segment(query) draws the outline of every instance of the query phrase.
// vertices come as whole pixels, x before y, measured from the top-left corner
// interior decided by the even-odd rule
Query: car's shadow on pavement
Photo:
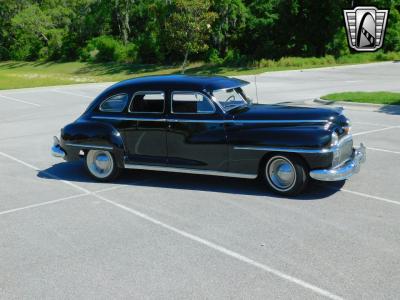
[[[207,191],[230,194],[256,196],[263,196],[288,199],[283,197],[270,192],[262,182],[261,180],[255,180],[210,176],[163,172],[159,172],[140,170],[124,170],[119,178],[113,183],[133,187],[147,187],[202,191]],[[37,177],[53,180],[64,180],[74,182],[89,183],[96,182],[85,171],[82,161],[76,162],[65,162],[56,164],[45,170],[38,172]],[[311,181],[304,193],[298,196],[290,198],[292,200],[318,200],[326,198],[334,194],[344,185],[344,181],[329,183],[319,183]],[[106,185],[109,183],[102,183]]]

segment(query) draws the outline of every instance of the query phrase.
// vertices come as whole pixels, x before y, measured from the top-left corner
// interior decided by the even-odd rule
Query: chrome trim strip
[[[224,172],[208,170],[191,169],[183,168],[170,167],[158,166],[147,165],[133,164],[125,164],[125,168],[130,169],[148,170],[155,171],[161,171],[181,173],[216,176],[221,176],[239,178],[253,179],[257,178],[257,174],[246,174],[238,173]]]
[[[328,122],[328,120],[210,120],[182,119],[174,119],[160,118],[154,119],[146,118],[126,117],[104,116],[93,116],[90,118],[97,119],[119,120],[124,121],[150,121],[159,122],[166,121],[175,122],[179,121],[183,122],[200,123],[224,123],[247,124],[260,123],[265,124],[288,124],[311,123],[319,123],[324,124]]]
[[[326,123],[329,121],[327,120],[227,120],[227,122],[240,123],[257,123],[276,124],[289,124],[294,123],[292,124],[305,123]]]
[[[129,103],[128,110],[129,113],[144,114],[163,114],[165,111],[165,104],[166,100],[165,93],[164,91],[148,90],[150,91],[138,91],[133,94]],[[138,94],[162,94],[163,98],[163,110],[160,112],[144,112],[132,111],[131,108],[134,99],[136,95],[140,95]],[[152,100],[147,100],[150,101]]]
[[[130,121],[143,121],[160,122],[164,122],[168,120],[164,118],[153,119],[147,118],[126,117],[105,116],[93,116],[90,118],[95,119],[100,119],[111,120]]]
[[[114,147],[104,146],[94,145],[84,144],[66,143],[65,144],[66,146],[82,148],[89,149],[97,149],[108,150],[112,150],[113,148]]]
[[[265,151],[273,151],[282,152],[303,153],[326,153],[333,152],[336,150],[332,148],[325,149],[327,148],[321,149],[310,149],[294,148],[290,148],[270,147],[263,147],[243,146],[234,146],[234,150],[244,150]]]
[[[166,119],[166,121],[174,123],[180,123],[178,122],[187,123],[215,123],[222,124],[227,122],[224,120],[203,120],[185,119]]]
[[[352,139],[352,135],[350,134],[351,135],[347,135],[339,140],[338,144],[330,148],[314,149],[295,148],[275,147],[267,147],[259,146],[261,147],[253,146],[234,146],[234,150],[245,150],[266,151],[291,152],[294,153],[333,153],[339,150],[343,143],[347,142],[348,140]]]

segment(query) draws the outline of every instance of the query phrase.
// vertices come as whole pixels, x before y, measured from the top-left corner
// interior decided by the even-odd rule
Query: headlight
[[[333,132],[331,136],[331,142],[330,146],[332,147],[337,145],[339,141],[339,138],[337,133],[335,132]]]

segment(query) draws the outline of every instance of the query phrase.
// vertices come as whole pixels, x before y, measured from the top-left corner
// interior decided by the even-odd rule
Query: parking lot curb
[[[366,103],[359,103],[344,101],[335,101],[327,100],[319,98],[316,98],[312,101],[315,103],[325,105],[338,105],[343,106],[348,108],[352,108],[356,109],[359,108],[371,110],[377,111],[375,110],[389,110],[396,113],[400,113],[400,105],[390,105]]]

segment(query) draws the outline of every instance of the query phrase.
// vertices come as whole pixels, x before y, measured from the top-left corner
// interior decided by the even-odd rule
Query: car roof
[[[137,89],[143,88],[150,89],[167,89],[165,88],[188,90],[206,90],[208,91],[226,89],[240,87],[249,84],[249,82],[240,79],[221,76],[199,76],[177,75],[163,75],[159,76],[149,76],[134,78],[122,81],[110,87],[111,90],[129,87]]]

